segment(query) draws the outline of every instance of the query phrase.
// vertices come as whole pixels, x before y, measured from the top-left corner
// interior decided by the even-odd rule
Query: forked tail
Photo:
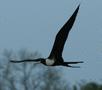
[[[64,62],[64,66],[65,66],[73,68],[80,68],[80,66],[72,66],[69,64],[74,64],[83,63],[83,61],[79,61],[75,62]]]

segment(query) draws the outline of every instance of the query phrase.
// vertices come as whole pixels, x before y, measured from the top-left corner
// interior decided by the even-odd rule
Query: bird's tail
[[[74,64],[83,63],[83,61],[79,61],[75,62],[64,62],[64,65],[68,67],[75,68],[80,68],[80,66],[72,66],[69,64]]]
[[[83,63],[83,61],[76,61],[74,62],[66,62],[64,63],[70,64],[74,64]]]

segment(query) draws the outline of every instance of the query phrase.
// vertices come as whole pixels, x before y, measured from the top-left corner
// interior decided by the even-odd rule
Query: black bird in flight
[[[77,14],[79,10],[80,4],[78,6],[72,15],[62,28],[60,30],[57,34],[55,40],[52,50],[49,56],[47,57],[49,58],[43,58],[33,59],[29,59],[18,61],[12,60],[9,62],[15,63],[30,62],[38,62],[43,64],[47,66],[63,66],[75,68],[78,68],[78,66],[72,66],[69,64],[74,64],[83,63],[83,61],[69,62],[64,62],[62,55],[63,50],[64,46],[65,43],[69,33],[75,21]]]

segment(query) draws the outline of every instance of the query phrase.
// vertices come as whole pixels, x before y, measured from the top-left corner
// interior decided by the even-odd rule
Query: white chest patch
[[[47,59],[46,60],[46,65],[50,66],[54,64],[54,60],[52,59],[53,60]]]

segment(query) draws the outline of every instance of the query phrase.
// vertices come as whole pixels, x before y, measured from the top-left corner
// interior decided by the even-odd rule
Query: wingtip
[[[74,20],[75,19],[79,11],[80,5],[80,3],[75,10],[71,17],[72,19],[74,16]]]
[[[76,11],[78,11],[80,7],[80,3],[77,7]]]
[[[78,8],[79,10],[80,5],[79,3]]]
[[[79,61],[79,63],[85,63],[83,61]]]
[[[79,3],[78,8],[79,8],[81,3]]]
[[[11,63],[15,63],[19,61],[11,60],[10,61]]]
[[[22,61],[10,60],[11,63],[20,63],[25,61]]]

